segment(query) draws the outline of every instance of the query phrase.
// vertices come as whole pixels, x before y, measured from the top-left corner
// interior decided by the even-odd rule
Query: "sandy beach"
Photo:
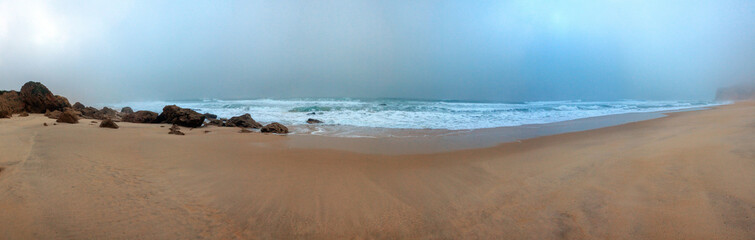
[[[238,133],[238,128],[183,128],[184,136],[168,135],[168,124],[119,123],[121,129],[103,129],[85,119],[78,124],[57,123],[41,114],[0,120],[0,239],[395,239],[400,238],[423,239],[755,239],[755,102],[742,102],[707,110],[673,113],[667,117],[598,129],[541,137],[484,148],[420,154],[366,154],[356,149],[375,147],[367,145],[322,150],[310,147],[332,138],[267,135],[258,133]],[[300,141],[312,141],[303,148]]]

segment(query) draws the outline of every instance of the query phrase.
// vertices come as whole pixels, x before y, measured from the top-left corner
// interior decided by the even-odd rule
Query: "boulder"
[[[246,113],[248,114],[240,115],[242,116],[233,117],[227,121],[226,120],[225,126],[230,127],[254,128],[261,128],[262,126],[261,124],[257,122],[252,118],[250,114]]]
[[[25,105],[24,107],[27,112],[36,113],[43,113],[47,110],[62,110],[67,107],[72,107],[66,98],[59,96],[53,95],[52,92],[39,82],[32,82],[30,81],[23,85],[21,89],[21,99]]]
[[[205,122],[205,126],[224,126],[224,124],[225,124],[223,120],[215,119],[210,119],[206,124]]]
[[[129,107],[123,107],[120,112],[125,114],[129,114],[134,113],[133,109]]]
[[[75,102],[77,103],[73,104],[73,109],[80,110],[86,108],[86,106],[79,102]]]
[[[90,119],[95,119],[95,115],[100,111],[93,107],[87,107],[80,109],[76,109],[81,112],[82,117]]]
[[[66,111],[61,114],[60,115],[56,122],[67,123],[73,124],[78,123],[78,114],[73,111],[69,111],[71,110],[67,111]]]
[[[106,119],[102,121],[99,126],[101,128],[109,128],[118,129],[119,127],[113,120],[109,119]]]
[[[130,114],[126,114],[124,117],[123,115],[122,121],[126,122],[139,123],[153,123],[158,118],[158,114],[154,112],[148,111],[138,111]]]
[[[44,115],[48,117],[48,118],[57,119],[59,118],[62,113],[61,111],[57,110],[52,111],[48,110],[47,109]]]
[[[0,91],[0,105],[0,111],[4,110],[10,113],[18,113],[24,111],[25,105],[23,101],[19,92],[15,91]]]
[[[163,112],[159,115],[156,121],[163,123],[170,123],[182,126],[195,128],[196,127],[201,127],[205,120],[205,116],[196,112],[196,111],[189,109],[181,108],[175,105],[168,105],[163,108]]]
[[[116,119],[118,118],[117,113],[115,110],[107,107],[103,107],[103,109],[98,111],[93,114],[95,120],[96,119],[102,120],[109,119]]]
[[[206,119],[217,119],[217,115],[209,113],[204,113],[206,114],[202,114],[204,115]]]
[[[180,135],[185,135],[184,133],[180,131],[180,127],[179,127],[175,124],[168,130],[170,130],[169,134]]]
[[[321,123],[323,122],[317,119],[309,118],[306,122],[309,124],[316,124]]]
[[[58,108],[62,108],[63,109],[67,108],[71,108],[71,104],[69,103],[68,99],[64,97],[59,95],[55,95],[56,104]]]
[[[266,133],[271,133],[284,134],[289,133],[289,132],[288,128],[281,124],[276,122],[271,123],[261,128],[261,132]]]

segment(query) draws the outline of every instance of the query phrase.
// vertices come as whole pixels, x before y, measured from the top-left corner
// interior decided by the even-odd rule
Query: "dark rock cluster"
[[[113,120],[109,119],[106,119],[102,121],[99,126],[101,128],[107,128],[118,129],[119,127]]]
[[[264,133],[270,133],[285,134],[289,133],[289,132],[288,128],[281,124],[276,122],[274,122],[272,123],[267,125],[263,127],[262,127],[260,131]]]
[[[257,129],[262,127],[262,124],[256,122],[249,113],[243,115],[234,117],[225,122],[225,126],[230,127],[254,128]]]
[[[0,112],[5,112],[9,115],[16,113],[28,112],[29,113],[44,113],[48,111],[63,111],[71,106],[67,99],[64,97],[52,94],[52,92],[39,82],[28,82],[23,85],[20,92],[14,91],[0,91]]]
[[[141,123],[155,123],[159,115],[158,113],[149,111],[138,111],[128,114],[124,115],[121,120],[124,122]]]
[[[261,132],[285,134],[289,132],[287,127],[275,122],[264,126],[253,119],[249,113],[227,119],[217,119],[217,115],[209,113],[200,114],[194,110],[173,105],[165,106],[160,114],[149,111],[135,111],[129,107],[124,107],[119,111],[106,107],[99,109],[77,102],[71,106],[67,98],[54,94],[45,86],[38,82],[28,82],[22,86],[20,91],[0,91],[0,118],[8,118],[17,113],[21,116],[27,116],[31,113],[44,113],[47,117],[55,119],[62,123],[78,123],[79,119],[93,119],[102,120],[99,127],[119,129],[117,122],[146,123],[163,123],[174,124],[170,129],[170,134],[183,135],[178,126],[193,128],[205,126],[232,127],[240,127],[242,132],[251,132],[247,128],[261,129]],[[321,123],[321,121],[314,119],[308,119],[307,123]]]

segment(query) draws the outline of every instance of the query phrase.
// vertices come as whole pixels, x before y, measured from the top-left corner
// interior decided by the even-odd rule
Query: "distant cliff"
[[[749,84],[742,84],[726,88],[722,88],[717,91],[716,97],[716,101],[730,101],[751,100],[755,100],[755,83],[751,83]]]

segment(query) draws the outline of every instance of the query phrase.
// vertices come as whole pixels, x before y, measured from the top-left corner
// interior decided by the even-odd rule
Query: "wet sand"
[[[299,146],[295,141],[311,141],[308,147],[333,138],[265,135],[257,133],[241,133],[232,128],[183,129],[187,136],[169,136],[167,126],[121,123],[121,129],[102,129],[84,119],[80,124],[41,125],[55,121],[40,115],[0,120],[0,229],[0,239],[337,239],[341,238],[508,239],[755,239],[755,103],[744,102],[708,110],[674,113],[667,117],[604,128],[541,137],[484,148],[419,154],[372,154],[359,151],[375,145],[346,146],[341,149],[319,149]]]
[[[464,130],[420,129],[403,129],[365,128],[319,125],[307,125],[293,126],[295,132],[302,132],[303,134],[292,135],[289,142],[290,146],[298,148],[323,149],[331,149],[364,153],[388,155],[436,153],[456,151],[460,150],[492,147],[507,142],[512,142],[539,137],[601,128],[664,117],[669,113],[685,111],[702,110],[700,107],[694,109],[654,112],[620,114],[586,118],[545,124],[531,124],[519,126]],[[315,133],[324,129],[325,134]]]

